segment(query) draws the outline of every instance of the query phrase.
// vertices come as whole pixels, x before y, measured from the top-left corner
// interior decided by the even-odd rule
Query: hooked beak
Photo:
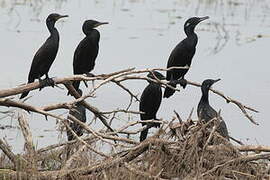
[[[61,15],[59,16],[58,16],[56,20],[58,20],[65,17],[68,17],[68,15]]]
[[[201,22],[207,19],[209,19],[209,16],[204,16],[206,17],[201,17],[199,20],[199,22]]]
[[[214,80],[214,82],[215,83],[221,80],[222,79],[218,79]]]
[[[99,22],[95,24],[95,27],[97,27],[101,25],[108,24],[110,23],[107,22]]]

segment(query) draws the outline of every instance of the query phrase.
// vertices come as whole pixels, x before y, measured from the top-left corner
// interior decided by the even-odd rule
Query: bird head
[[[86,20],[83,24],[82,29],[85,34],[88,34],[86,33],[93,29],[101,25],[108,24],[108,22],[100,22],[93,20]]]
[[[164,75],[156,71],[151,71],[153,72],[149,72],[147,76],[147,77],[155,80],[156,78],[160,80],[165,80],[165,79]]]
[[[206,79],[208,80],[204,80],[201,87],[203,89],[208,89],[209,90],[212,85],[217,82],[221,80],[222,79],[215,79],[217,80],[210,79]]]
[[[187,31],[194,31],[194,29],[196,26],[198,24],[203,21],[210,18],[208,17],[210,16],[207,16],[203,17],[192,17],[187,20],[184,25],[184,29],[187,35]]]
[[[47,23],[52,22],[54,23],[58,20],[65,17],[68,17],[68,15],[62,15],[55,13],[53,13],[49,15],[46,20]]]

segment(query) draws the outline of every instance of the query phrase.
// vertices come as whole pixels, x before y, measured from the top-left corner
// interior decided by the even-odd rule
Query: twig
[[[135,166],[129,165],[129,164],[125,162],[124,165],[125,168],[133,173],[141,176],[148,179],[164,180],[166,180],[157,176],[151,175],[150,173],[146,172],[140,171],[138,167],[133,167]]]
[[[240,146],[237,146],[237,149],[240,151],[244,152],[253,151],[257,153],[264,152],[270,152],[270,146],[263,146],[257,145],[259,146],[249,145],[244,145]]]
[[[103,153],[98,151],[93,148],[86,142],[79,137],[70,127],[64,120],[63,122],[67,128],[69,132],[70,131],[72,134],[72,135],[88,148],[97,154],[98,154],[104,157],[109,157],[109,156]],[[80,122],[78,119],[76,123]],[[75,121],[75,119],[77,118],[73,117]]]
[[[112,159],[114,160],[109,159],[101,162],[97,164],[94,164],[88,167],[68,170],[62,171],[54,171],[42,173],[43,176],[47,176],[48,178],[55,179],[59,178],[64,177],[69,174],[76,173],[78,173],[82,175],[87,175],[95,172],[99,172],[110,167],[123,164],[123,163],[131,161],[147,150],[150,144],[153,145],[155,144],[161,146],[159,145],[164,145],[168,143],[169,142],[159,139],[149,138],[132,149],[130,149],[124,156],[117,158]]]
[[[73,121],[73,122],[78,124],[84,129],[88,132],[92,134],[92,135],[98,139],[100,139],[102,141],[111,145],[113,145],[113,144],[106,140],[101,137],[101,133],[96,132],[89,127],[91,126],[87,126],[86,123],[82,122],[75,117],[69,114],[69,120]],[[70,127],[68,125],[68,127],[70,131]],[[81,139],[80,137],[80,141],[84,141]],[[65,125],[67,125],[66,122]],[[74,134],[74,131],[73,132]]]
[[[127,69],[112,73],[105,75],[107,74],[103,74],[99,76],[98,75],[94,77],[90,77],[82,75],[75,75],[67,77],[61,78],[55,78],[53,79],[56,85],[57,84],[64,84],[73,81],[77,80],[86,81],[100,80],[105,78],[109,76],[116,75],[124,72],[131,71],[135,68],[130,68],[128,69]],[[15,95],[20,94],[25,91],[29,91],[37,89],[39,89],[41,86],[39,82],[35,82],[23,85],[14,88],[4,89],[0,90],[0,98],[11,96]]]
[[[176,116],[179,121],[179,123],[182,123],[183,121],[179,114],[174,110],[174,112]]]
[[[233,137],[229,136],[230,139],[241,145],[244,145],[244,143],[243,143],[239,140],[238,140]]]
[[[211,91],[220,96],[224,98],[225,99],[227,103],[231,103],[230,102],[238,106],[239,108],[242,112],[253,124],[258,125],[259,125],[253,118],[253,117],[249,115],[245,109],[247,109],[254,112],[258,113],[260,111],[258,111],[253,108],[246,106],[239,102],[229,97],[224,95],[222,92],[215,90],[211,88],[210,89]],[[187,84],[192,85],[198,87],[202,86],[201,85],[201,84],[189,81],[187,81]]]
[[[228,161],[224,163],[218,165],[207,171],[200,176],[201,178],[209,174],[214,172],[215,171],[220,168],[224,168],[222,167],[227,166],[234,163],[248,162],[257,160],[262,159],[270,159],[270,153],[264,153],[266,154],[250,155],[242,157],[239,157]]]
[[[81,97],[80,95],[74,88],[71,84],[72,83],[66,83],[65,85],[68,90],[69,91],[71,95],[73,95],[78,101],[79,103],[81,100],[82,105],[84,106],[93,113],[94,113],[96,117],[98,117],[101,121],[107,128],[113,132],[113,130],[107,122],[105,118],[104,119],[104,115],[102,115],[98,109],[92,106],[82,99],[86,97]]]
[[[30,128],[25,116],[22,112],[19,112],[18,118],[19,124],[21,128],[21,130],[25,140],[25,145],[27,152],[27,157],[31,170],[34,171],[32,170],[36,171],[37,169],[36,153],[35,148],[33,142],[32,134],[30,130]]]
[[[127,92],[128,92],[128,94],[133,98],[137,100],[135,101],[140,101],[137,96],[132,93],[129,89],[124,86],[119,82],[114,80],[111,81],[113,82],[123,89]]]
[[[25,159],[20,156],[15,155],[2,139],[0,139],[0,148],[3,152],[10,160],[13,164],[15,168],[16,169],[20,169],[20,164],[24,164],[28,163]]]
[[[200,169],[203,169],[201,168],[203,165],[203,160],[206,148],[212,139],[215,132],[218,126],[216,120],[220,119],[219,116],[218,118],[214,118],[207,123],[208,124],[209,124],[214,121],[214,125],[207,140],[204,145],[202,149],[201,158],[200,156],[199,165],[197,176],[198,179],[198,175],[201,174]],[[220,115],[219,113],[218,116]]]
[[[131,111],[123,109],[117,109],[117,110],[100,112],[103,114],[110,114],[122,112],[122,113],[133,114],[144,114],[144,112],[138,111]]]

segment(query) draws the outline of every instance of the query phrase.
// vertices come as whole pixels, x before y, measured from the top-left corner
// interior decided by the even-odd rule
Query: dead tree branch
[[[24,114],[23,115],[21,111],[21,113],[19,113],[18,118],[19,124],[23,135],[25,140],[25,147],[27,151],[27,157],[31,170],[35,171],[37,170],[37,166],[36,155],[35,148],[33,142],[32,133],[31,133],[29,125]]]
[[[231,103],[230,102],[234,104],[239,107],[239,108],[242,112],[253,124],[258,125],[259,125],[253,118],[252,116],[247,113],[246,109],[257,113],[260,111],[255,110],[255,109],[242,104],[242,103],[238,102],[240,101],[234,100],[234,99],[224,95],[225,94],[221,92],[213,89],[214,88],[210,88],[211,91],[218,95],[222,97],[226,100],[227,103]],[[187,84],[192,85],[198,87],[202,86],[201,85],[201,84],[195,82],[187,81]]]

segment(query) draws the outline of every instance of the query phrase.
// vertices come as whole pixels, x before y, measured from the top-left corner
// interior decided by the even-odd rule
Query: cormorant
[[[216,117],[218,117],[218,113],[210,106],[209,101],[209,90],[212,85],[220,80],[221,79],[214,80],[210,79],[206,79],[208,80],[203,81],[201,88],[202,94],[202,96],[198,105],[197,109],[197,113],[199,120],[204,120],[206,123],[212,119]],[[218,127],[217,128],[217,132],[225,138],[229,140],[229,137],[227,127],[224,120],[220,120],[220,123]]]
[[[86,74],[89,76],[94,76],[89,72],[94,69],[96,57],[97,57],[99,49],[99,45],[100,35],[99,30],[93,29],[99,26],[104,24],[108,24],[108,22],[100,22],[93,20],[87,20],[83,23],[82,30],[83,32],[86,36],[79,44],[76,49],[74,53],[73,62],[73,71],[75,75],[78,74]],[[79,88],[80,82],[81,81],[75,81],[74,80],[73,85],[76,90]],[[85,85],[87,86],[86,82]]]
[[[177,45],[170,54],[167,65],[167,68],[174,67],[183,67],[187,65],[190,67],[192,59],[195,53],[197,44],[198,38],[194,30],[197,24],[204,20],[208,19],[209,17],[207,16],[205,17],[193,17],[187,20],[184,25],[184,30],[187,37],[179,43]],[[169,83],[171,86],[176,87],[176,83],[173,82],[173,80],[177,80],[181,78],[184,80],[180,83],[185,89],[186,83],[186,79],[185,81],[184,76],[188,71],[188,69],[175,69],[167,71],[166,78],[166,79],[171,82]],[[164,94],[164,97],[168,98],[174,94],[175,90],[172,89],[166,86]]]
[[[70,115],[71,115],[76,118],[82,122],[86,123],[86,110],[84,106],[83,105],[78,103],[75,108],[69,111],[68,119]],[[83,130],[81,126],[77,123],[72,121],[68,121],[68,124],[73,131],[79,136],[82,136],[83,134]],[[67,133],[68,141],[74,140],[75,138],[71,131],[70,132],[67,128]],[[79,89],[77,90],[80,95],[82,95],[82,91]]]
[[[145,113],[140,115],[141,120],[157,120],[156,115],[157,112],[160,106],[162,98],[162,91],[161,86],[160,84],[155,82],[149,81],[149,85],[145,88],[141,96],[140,100],[139,109],[141,111]],[[148,133],[148,129],[152,127],[158,127],[161,125],[158,123],[142,123],[143,126],[147,124],[147,129],[146,129],[142,131],[140,137],[140,141],[142,141],[146,139]],[[154,70],[152,75],[151,71],[147,76],[148,78],[155,79],[155,77],[161,80],[164,80],[165,78],[162,74]]]
[[[54,83],[53,80],[49,78],[48,73],[49,70],[52,64],[56,57],[59,46],[59,34],[55,26],[56,21],[60,19],[60,18],[69,17],[66,15],[61,15],[54,13],[52,13],[47,17],[46,22],[47,27],[50,33],[50,35],[43,45],[39,48],[35,55],[33,59],[28,77],[28,83],[32,83],[35,79],[39,79],[40,84],[42,84],[42,86],[48,85],[52,85],[53,87]],[[27,96],[29,92],[30,91],[26,91],[24,92],[23,92],[20,98],[21,99]],[[46,77],[43,81],[41,78],[44,74]]]

